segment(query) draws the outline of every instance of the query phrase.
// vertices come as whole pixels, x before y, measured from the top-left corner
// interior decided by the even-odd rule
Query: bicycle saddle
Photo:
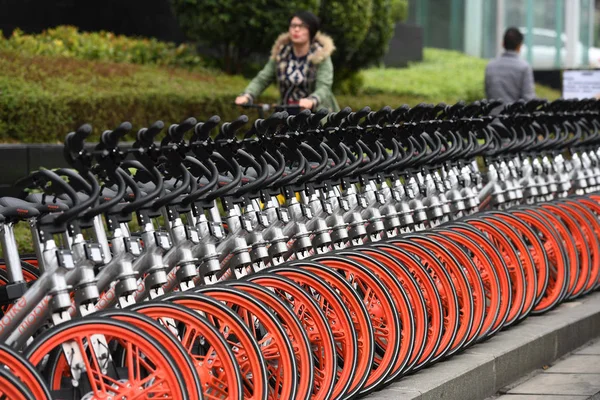
[[[32,208],[36,209],[40,213],[49,213],[53,212],[64,211],[69,208],[66,204],[62,203],[51,204],[37,203],[32,203],[28,201],[13,197],[2,197],[0,200],[0,206],[8,208],[12,208],[17,209],[21,208],[23,209]]]

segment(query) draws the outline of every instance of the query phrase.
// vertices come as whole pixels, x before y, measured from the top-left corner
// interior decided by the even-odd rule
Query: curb
[[[415,399],[421,400],[434,399],[481,400],[495,394],[502,388],[535,370],[549,364],[600,335],[600,293],[597,292],[575,301],[564,303],[555,309],[541,316],[530,316],[521,323],[497,334],[485,342],[477,344],[445,361],[439,362],[412,375],[406,376],[385,388],[366,397],[370,400]]]

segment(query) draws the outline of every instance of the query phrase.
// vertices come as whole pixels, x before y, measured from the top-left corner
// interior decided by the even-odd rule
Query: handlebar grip
[[[370,107],[369,106],[365,106],[365,107],[358,111],[354,113],[355,118],[358,118],[356,122],[365,117],[372,111]]]
[[[305,123],[306,123],[311,115],[311,111],[307,109],[305,109],[298,113],[299,114],[289,116],[287,117],[286,122],[287,126],[292,129],[297,129]]]
[[[432,110],[434,106],[431,104],[425,103],[421,103],[416,106],[412,108],[408,111],[408,116],[411,121],[417,121],[423,118],[424,115]]]
[[[368,116],[367,114],[367,119],[369,124],[376,124],[389,115],[392,111],[391,107],[390,106],[386,106],[381,109],[375,112],[370,112]]]
[[[72,132],[67,135],[65,139],[65,144],[71,152],[77,153],[83,149],[85,140],[92,132],[92,126],[86,123],[78,128],[75,132]]]
[[[447,109],[447,113],[452,116],[455,116],[460,113],[460,109],[461,111],[466,105],[466,103],[462,100],[458,102],[451,106]]]
[[[395,109],[391,112],[389,120],[392,122],[395,122],[403,116],[409,112],[410,108],[407,104],[404,104],[399,107]]]
[[[488,108],[490,111],[504,104],[501,100],[495,100],[493,99],[488,102]]]
[[[194,128],[197,123],[197,119],[191,117],[178,124],[174,124],[169,127],[168,132],[170,137],[173,142],[180,142],[183,138],[186,132]]]
[[[371,110],[368,106],[360,110],[359,111],[350,113],[342,122],[341,124],[345,126],[357,126],[359,122],[361,119],[369,114]]]
[[[244,125],[248,122],[248,118],[246,115],[242,115],[235,120],[231,122],[225,123],[221,126],[221,134],[227,138],[234,138],[236,131],[240,129]]]
[[[441,102],[439,103],[433,107],[432,112],[432,117],[436,118],[437,117],[439,116],[440,112],[442,112],[447,109],[447,104],[443,102]]]
[[[274,113],[266,119],[258,120],[256,121],[255,125],[258,131],[262,133],[281,124],[285,121],[288,116],[288,112],[284,111]]]
[[[211,116],[206,122],[201,122],[196,125],[194,129],[195,140],[206,140],[209,136],[211,131],[220,123],[221,119],[218,115]]]
[[[356,126],[362,118],[366,117],[371,111],[370,107],[367,106],[356,112],[350,113],[345,119],[346,125],[351,126]]]
[[[532,99],[525,104],[525,108],[527,112],[532,113],[538,109],[541,106],[545,104],[545,101],[540,99]]]
[[[330,114],[327,121],[329,123],[332,125],[337,126],[341,123],[342,120],[348,116],[349,116],[352,111],[350,107],[346,107],[340,111],[336,113]]]
[[[137,134],[137,139],[142,142],[151,143],[154,141],[154,137],[157,136],[164,127],[164,123],[159,120],[152,124],[149,128],[142,128]]]
[[[102,142],[108,147],[116,147],[119,140],[129,132],[132,128],[132,124],[129,122],[122,122],[117,128],[112,131],[108,130],[103,132],[101,136]]]
[[[472,117],[478,113],[480,111],[481,107],[481,103],[477,101],[474,102],[466,106],[461,110],[460,115],[464,117]]]
[[[329,113],[327,109],[323,108],[322,108],[317,111],[317,112],[313,114],[308,117],[307,122],[308,127],[313,129],[319,126],[321,120],[326,117]]]

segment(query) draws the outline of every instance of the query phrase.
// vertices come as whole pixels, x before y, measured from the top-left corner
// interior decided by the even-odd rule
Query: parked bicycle
[[[217,115],[201,123],[192,118],[166,128],[160,120],[136,133],[133,148],[124,152],[118,144],[133,129],[128,121],[102,135],[94,148],[84,145],[93,128],[86,124],[66,136],[64,155],[71,168],[36,171],[18,183],[25,189],[21,198],[0,197],[0,240],[5,260],[0,269],[0,365],[0,395],[11,398],[343,399],[363,396],[482,341],[533,314],[540,314],[597,289],[600,283],[600,122],[598,101],[534,101],[506,106],[500,116],[489,115],[500,104],[485,102],[391,107],[334,113],[281,110],[246,127],[247,116],[223,124]],[[17,249],[13,226],[21,222],[30,226],[36,257],[23,259]]]

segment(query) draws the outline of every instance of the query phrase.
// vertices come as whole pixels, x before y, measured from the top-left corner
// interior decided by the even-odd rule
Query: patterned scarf
[[[297,57],[294,55],[293,48],[291,44],[284,46],[279,55],[279,60],[277,74],[281,99],[284,104],[298,103],[300,99],[308,97],[314,89],[314,85],[316,78],[316,67],[312,62],[308,61],[308,56],[320,47],[319,43],[314,42],[311,46],[308,54],[302,57]]]

